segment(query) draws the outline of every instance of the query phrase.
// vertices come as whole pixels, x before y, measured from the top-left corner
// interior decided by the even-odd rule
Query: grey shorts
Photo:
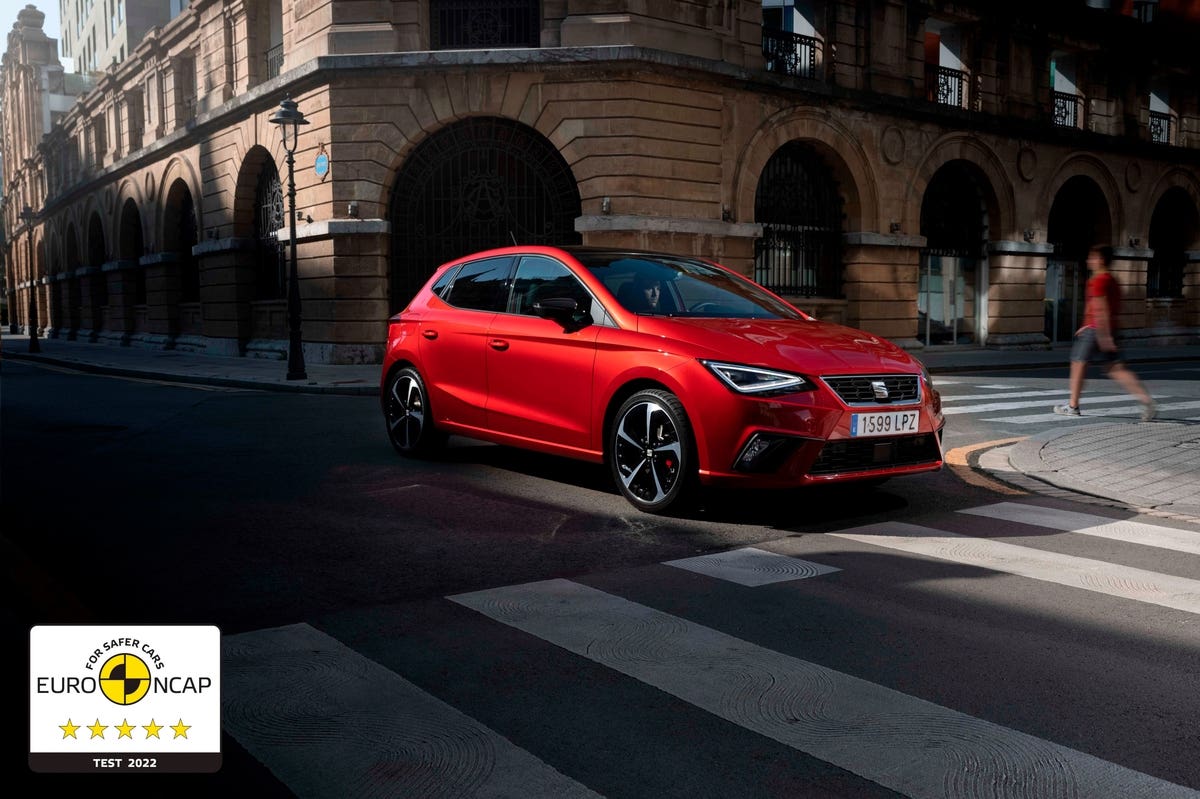
[[[1074,338],[1070,356],[1071,361],[1091,362],[1109,364],[1116,363],[1122,360],[1119,349],[1109,352],[1101,350],[1097,338],[1095,328],[1087,327],[1077,332]]]

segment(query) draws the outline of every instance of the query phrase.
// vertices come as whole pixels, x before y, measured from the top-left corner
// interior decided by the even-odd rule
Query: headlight
[[[927,367],[922,363],[918,362],[920,367],[922,377],[926,385],[931,389],[933,388],[933,383],[931,375]]]
[[[757,367],[713,361],[701,360],[700,362],[732,390],[742,394],[765,395],[791,393],[799,391],[812,390],[816,386],[800,375]]]

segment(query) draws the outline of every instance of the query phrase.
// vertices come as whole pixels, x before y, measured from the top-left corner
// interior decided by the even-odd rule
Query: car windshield
[[[708,317],[774,319],[806,319],[801,313],[766,292],[749,280],[742,279],[725,270],[698,260],[637,253],[572,251],[572,255],[603,283],[625,308],[636,313],[680,317]]]

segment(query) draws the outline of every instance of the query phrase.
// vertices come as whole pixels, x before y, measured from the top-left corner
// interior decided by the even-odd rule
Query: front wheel
[[[609,434],[609,460],[614,479],[623,496],[638,509],[652,513],[661,513],[682,507],[691,497],[696,471],[695,457],[690,423],[681,403],[676,396],[664,390],[648,389],[632,395],[619,408]]]
[[[384,404],[384,412],[388,435],[393,447],[400,453],[407,456],[422,456],[430,454],[440,448],[446,437],[433,423],[426,387],[419,373],[410,366],[397,371],[388,382]]]

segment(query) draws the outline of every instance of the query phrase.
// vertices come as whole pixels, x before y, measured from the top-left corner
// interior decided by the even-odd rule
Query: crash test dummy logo
[[[30,769],[41,772],[211,772],[220,768],[220,632],[213,626],[98,625],[94,626],[36,626],[30,630]]]

